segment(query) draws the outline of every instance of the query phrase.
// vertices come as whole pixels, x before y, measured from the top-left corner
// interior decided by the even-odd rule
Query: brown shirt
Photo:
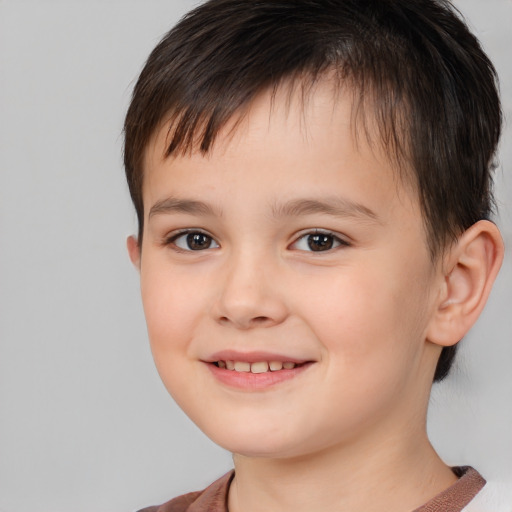
[[[231,471],[202,491],[193,492],[178,497],[160,506],[155,506],[142,509],[138,512],[228,512],[227,501],[229,487],[235,472]],[[468,467],[452,468],[459,478],[457,482],[424,505],[412,512],[460,512],[476,495],[486,483],[482,476],[475,469]]]

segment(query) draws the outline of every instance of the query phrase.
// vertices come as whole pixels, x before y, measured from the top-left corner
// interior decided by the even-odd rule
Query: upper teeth
[[[264,373],[270,371],[276,371],[284,369],[292,369],[296,367],[296,363],[291,362],[271,361],[264,361],[251,363],[243,361],[238,361],[226,360],[226,361],[217,361],[219,368],[225,368],[229,370],[233,370],[239,372]]]

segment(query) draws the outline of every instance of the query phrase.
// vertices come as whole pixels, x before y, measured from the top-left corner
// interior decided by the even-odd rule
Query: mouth
[[[282,356],[273,354],[259,353],[242,354],[229,351],[212,356],[208,361],[203,361],[217,380],[229,387],[247,391],[260,391],[297,377],[313,365],[315,361],[294,359],[288,356]]]
[[[296,363],[292,361],[259,361],[253,362],[229,360],[221,360],[211,363],[218,368],[236,372],[258,374],[270,372],[277,372],[283,370],[292,370],[298,367],[304,366],[308,362]]]

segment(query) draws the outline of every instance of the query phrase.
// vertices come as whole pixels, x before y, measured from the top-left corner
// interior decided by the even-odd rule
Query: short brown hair
[[[476,221],[489,218],[493,207],[492,184],[493,161],[501,130],[502,117],[495,69],[456,9],[445,0],[210,0],[189,13],[165,36],[150,55],[135,87],[125,122],[124,160],[129,189],[138,216],[140,244],[143,235],[144,213],[142,197],[143,161],[147,145],[160,123],[167,120],[170,134],[167,155],[195,150],[207,153],[219,132],[233,116],[241,114],[259,92],[279,87],[284,81],[311,84],[332,71],[341,84],[349,82],[359,104],[377,123],[382,144],[398,162],[406,162],[419,196],[432,258]],[[434,379],[442,380],[449,371],[456,350],[456,346],[443,348]]]

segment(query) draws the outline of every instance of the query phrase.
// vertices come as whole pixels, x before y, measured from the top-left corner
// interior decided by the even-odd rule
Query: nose
[[[263,261],[254,255],[240,254],[225,262],[225,271],[219,274],[220,291],[213,309],[216,321],[221,324],[230,325],[239,329],[265,328],[274,326],[283,322],[288,315],[288,310],[281,285],[280,270],[277,265],[273,265]]]

